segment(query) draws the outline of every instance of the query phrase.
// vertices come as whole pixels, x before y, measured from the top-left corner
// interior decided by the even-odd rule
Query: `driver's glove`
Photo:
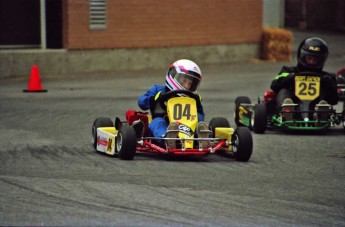
[[[197,94],[193,94],[195,95],[195,99],[199,101],[196,102],[197,105],[197,109],[199,109],[201,104],[202,99],[201,95]]]
[[[157,103],[161,102],[162,99],[164,94],[162,91],[158,91],[160,92],[156,93],[156,95],[150,97],[149,100],[150,107],[154,107]]]
[[[197,94],[195,94],[196,99],[200,100],[201,103],[202,99],[201,95]]]

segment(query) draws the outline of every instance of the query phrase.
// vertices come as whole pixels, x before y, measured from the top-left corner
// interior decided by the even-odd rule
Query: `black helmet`
[[[315,37],[311,37],[313,38],[308,38],[302,41],[299,46],[298,49],[297,57],[298,59],[298,63],[308,69],[322,69],[327,59],[328,55],[328,47],[327,43],[323,40],[319,38]]]

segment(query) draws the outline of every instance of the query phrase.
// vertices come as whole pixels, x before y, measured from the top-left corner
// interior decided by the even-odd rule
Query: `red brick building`
[[[30,0],[0,0],[0,61],[1,75],[18,75],[27,74],[32,64],[40,64],[41,70],[50,73],[61,73],[87,71],[134,69],[162,67],[179,58],[186,58],[195,59],[199,63],[211,63],[228,62],[240,59],[249,59],[259,56],[259,48],[262,32],[263,4],[262,0],[192,0],[186,1],[178,0]],[[27,50],[19,52],[12,50]]]
[[[214,1],[204,0],[191,0],[187,1],[181,0],[166,0],[162,1],[152,0],[110,0],[106,1],[105,19],[105,29],[90,29],[90,17],[89,19],[90,6],[89,1],[81,0],[68,0],[64,2],[63,15],[64,21],[64,47],[68,49],[119,48],[162,47],[202,45],[227,44],[252,43],[258,43],[262,32],[262,0],[247,0],[243,1],[233,0],[218,0]],[[93,2],[102,2],[97,0]]]
[[[152,0],[17,0],[1,0],[0,6],[1,15],[0,20],[1,28],[0,47],[12,46],[39,45],[47,41],[47,48],[86,49],[127,48],[152,47],[163,47],[201,45],[251,43],[259,43],[262,27],[262,0],[218,0],[214,1],[204,0],[191,0],[187,1],[179,0],[166,0],[160,1]],[[44,32],[47,40],[42,40],[40,33]],[[45,8],[44,14],[40,13],[40,5]],[[94,25],[93,23],[103,23],[103,27]],[[46,29],[42,29],[42,20],[44,20]]]

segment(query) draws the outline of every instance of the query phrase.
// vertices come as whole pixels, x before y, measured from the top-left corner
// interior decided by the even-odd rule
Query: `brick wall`
[[[103,30],[90,30],[88,22],[89,20],[88,9],[89,0],[64,0],[64,48],[69,49],[93,49],[159,47],[205,45],[230,44],[259,43],[262,32],[262,0],[172,0],[107,0],[107,29]]]

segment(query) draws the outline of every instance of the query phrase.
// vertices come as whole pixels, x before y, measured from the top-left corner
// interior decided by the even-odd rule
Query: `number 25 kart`
[[[334,107],[328,104],[320,104],[320,75],[315,73],[303,72],[295,76],[295,95],[299,101],[296,103],[284,104],[278,109],[276,105],[276,94],[270,90],[266,91],[263,97],[258,97],[258,104],[251,104],[251,100],[245,96],[240,96],[235,99],[235,123],[239,126],[247,126],[256,133],[264,133],[269,128],[277,128],[286,130],[305,131],[321,131],[337,125],[342,124],[345,131],[345,113],[344,106],[341,113],[337,113]]]
[[[162,98],[163,105],[155,105],[163,110],[162,106],[166,108],[165,111],[170,122],[176,122],[178,126],[176,130],[169,131],[177,135],[176,138],[172,138],[152,137],[149,132],[148,127],[151,117],[147,112],[143,112],[132,110],[126,111],[126,121],[121,121],[117,116],[114,124],[110,118],[104,117],[97,118],[92,125],[92,142],[93,146],[96,151],[118,156],[121,160],[132,160],[137,152],[142,152],[157,153],[166,155],[183,156],[206,156],[215,153],[230,154],[229,156],[244,162],[249,160],[252,154],[253,144],[251,132],[247,127],[238,127],[235,129],[231,128],[227,119],[222,117],[212,118],[207,129],[207,127],[199,131],[208,136],[199,139],[196,134],[196,129],[198,124],[197,109],[197,102],[200,102],[199,97],[188,91],[171,91],[164,94]],[[174,146],[171,146],[171,141],[176,141]],[[177,96],[184,93],[184,96]]]

